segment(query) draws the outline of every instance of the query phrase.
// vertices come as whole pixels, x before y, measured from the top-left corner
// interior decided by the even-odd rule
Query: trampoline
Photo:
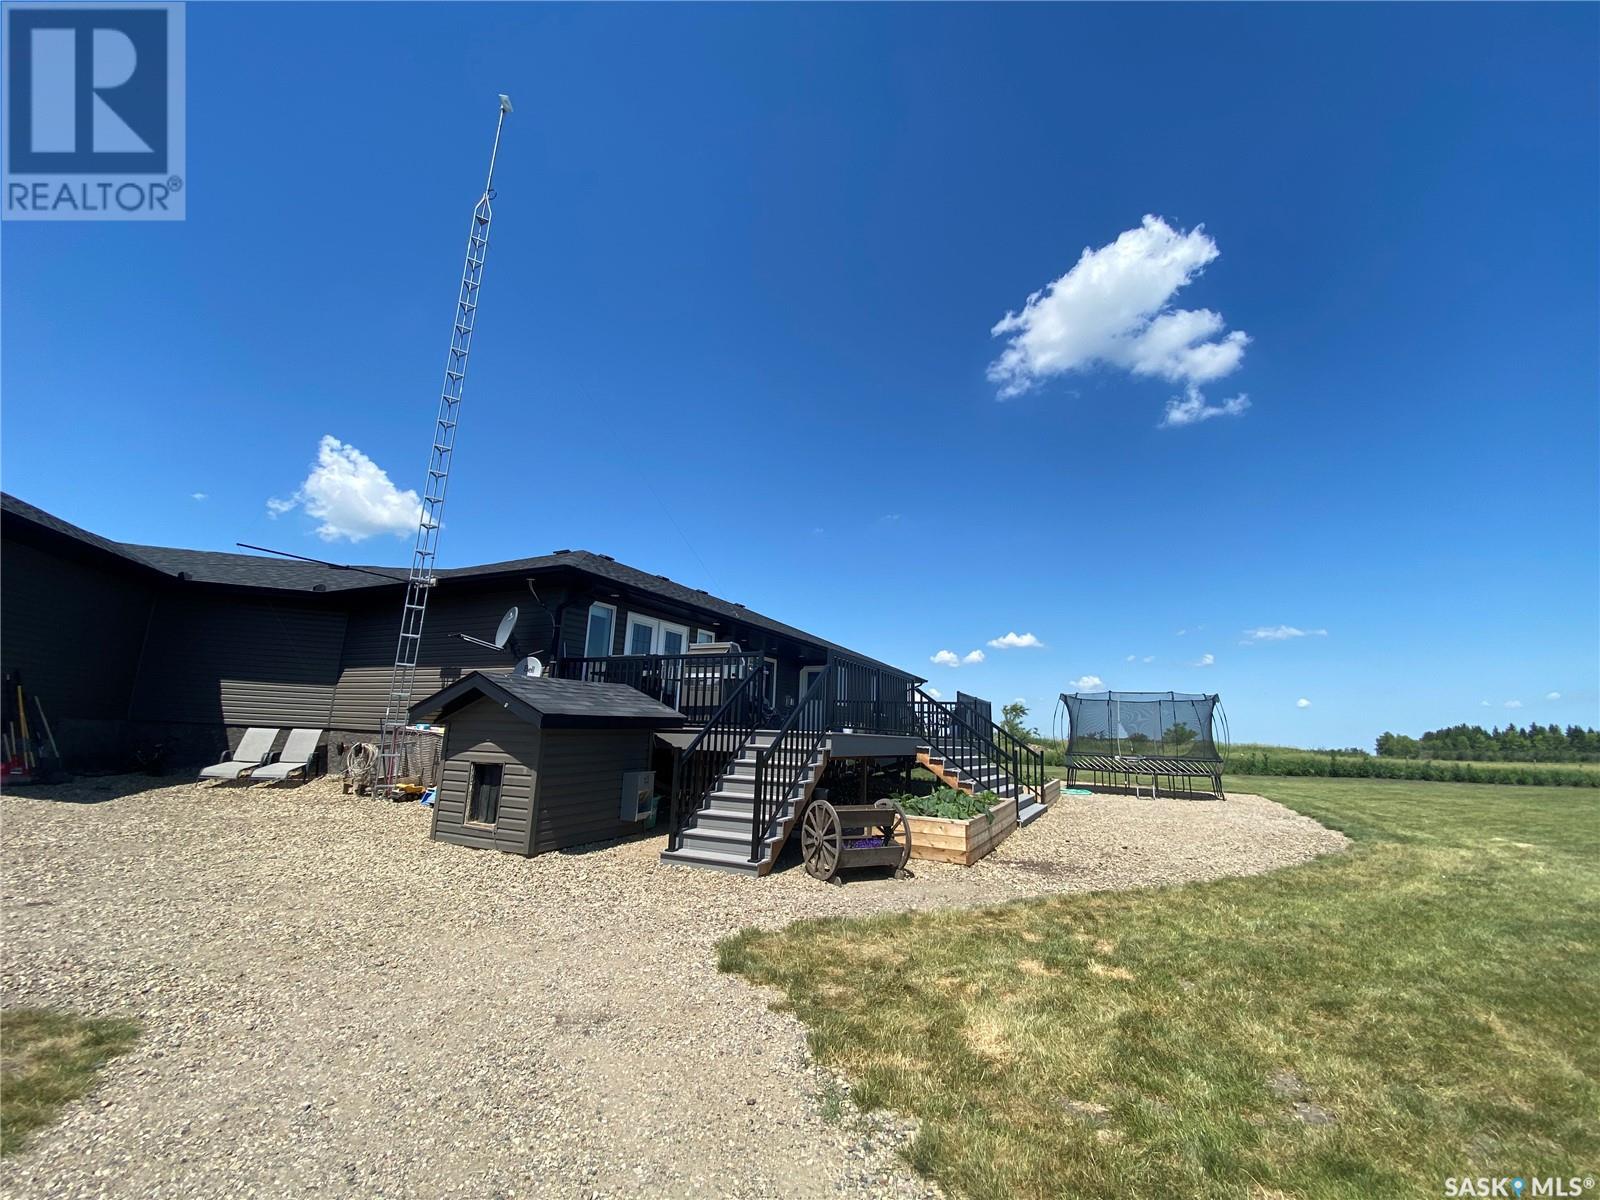
[[[1223,798],[1221,778],[1228,739],[1226,718],[1216,694],[1104,692],[1060,695],[1070,723],[1066,759],[1068,786],[1077,783],[1079,772],[1085,772],[1100,786],[1130,786],[1138,793],[1148,778],[1152,796],[1158,795],[1164,780],[1169,793],[1196,791],[1189,781],[1204,781],[1217,799]]]

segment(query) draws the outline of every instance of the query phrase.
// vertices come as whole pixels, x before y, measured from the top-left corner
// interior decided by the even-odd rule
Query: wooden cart
[[[866,867],[885,866],[894,868],[897,879],[907,877],[906,865],[911,853],[911,838],[905,813],[891,800],[880,800],[874,805],[836,806],[827,800],[815,799],[807,808],[801,824],[801,849],[806,871],[819,880],[837,882],[840,871]]]

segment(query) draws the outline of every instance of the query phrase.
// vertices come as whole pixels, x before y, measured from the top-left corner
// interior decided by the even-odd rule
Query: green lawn
[[[137,1039],[138,1026],[125,1020],[88,1018],[48,1010],[19,1008],[0,1011],[0,1154],[11,1154],[22,1148],[29,1134],[53,1121],[63,1105],[84,1095],[93,1085],[101,1067],[110,1058],[128,1051]]]
[[[723,967],[778,988],[808,1027],[815,1056],[851,1077],[859,1103],[892,1107],[922,1119],[911,1160],[954,1194],[979,1197],[1440,1197],[1448,1175],[1595,1175],[1600,1158],[1600,808],[1587,790],[1261,777],[1251,787],[1349,834],[1353,850],[1270,875],[1162,890],[1055,897],[988,909],[799,924],[779,933],[745,931],[722,946]]]

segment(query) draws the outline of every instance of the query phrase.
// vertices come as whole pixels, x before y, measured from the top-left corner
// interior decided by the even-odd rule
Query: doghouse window
[[[467,820],[471,824],[492,825],[496,824],[503,769],[501,764],[472,764]]]

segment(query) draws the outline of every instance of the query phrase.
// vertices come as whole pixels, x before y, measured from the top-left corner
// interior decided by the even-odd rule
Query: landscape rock
[[[1042,893],[1142,886],[1267,871],[1343,847],[1344,838],[1261,798],[1239,796],[1222,803],[1069,796],[972,869],[924,862],[913,881],[861,876],[827,888],[795,868],[758,880],[660,865],[662,834],[526,859],[428,841],[429,810],[342,794],[336,779],[287,788],[217,786],[120,776],[14,791],[0,798],[5,895],[0,1002],[137,1018],[146,1031],[132,1052],[108,1064],[98,1089],[0,1165],[0,1193],[8,1197],[440,1197],[549,1196],[924,1197],[938,1194],[901,1157],[917,1126],[899,1115],[855,1111],[846,1080],[811,1063],[798,1019],[769,1009],[770,996],[716,970],[716,942],[745,926],[780,927],[798,918],[1005,901]],[[829,1086],[842,1113],[823,1119]]]

